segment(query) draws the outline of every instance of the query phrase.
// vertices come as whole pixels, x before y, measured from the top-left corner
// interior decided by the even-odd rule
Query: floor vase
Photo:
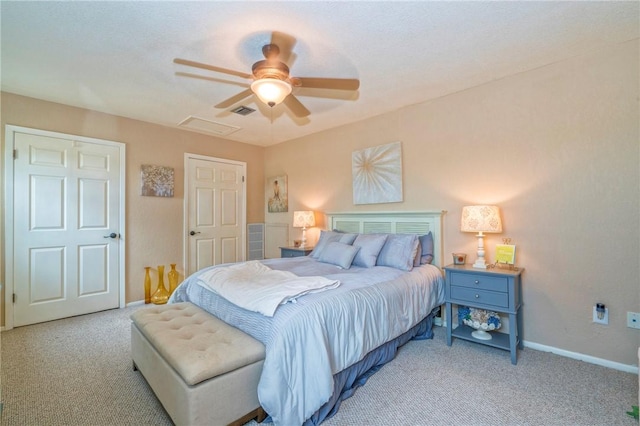
[[[155,304],[166,304],[170,296],[169,291],[165,288],[164,283],[164,265],[161,265],[157,267],[158,269],[158,286],[151,298],[151,302]]]

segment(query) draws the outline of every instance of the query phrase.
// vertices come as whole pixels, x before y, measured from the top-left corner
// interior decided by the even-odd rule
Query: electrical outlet
[[[640,313],[631,312],[627,312],[627,326],[630,328],[640,329]]]
[[[597,313],[596,306],[593,306],[593,322],[599,324],[608,325],[608,308],[605,308],[604,317],[601,319],[599,319]]]

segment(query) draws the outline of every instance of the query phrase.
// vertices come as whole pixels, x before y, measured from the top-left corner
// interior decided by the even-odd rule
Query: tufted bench
[[[141,309],[132,314],[131,337],[133,364],[142,374],[176,425],[213,425],[242,424],[254,418],[261,422],[266,416],[258,401],[257,388],[264,360],[264,346],[252,337],[229,325],[190,303],[184,302]]]

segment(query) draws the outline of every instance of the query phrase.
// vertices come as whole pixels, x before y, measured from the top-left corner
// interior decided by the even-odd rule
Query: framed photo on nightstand
[[[498,264],[504,264],[515,265],[515,254],[516,246],[509,244],[497,244],[496,247],[496,255],[495,259]]]

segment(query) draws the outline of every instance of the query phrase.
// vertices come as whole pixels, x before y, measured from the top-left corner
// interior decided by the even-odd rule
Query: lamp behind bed
[[[306,248],[306,228],[315,226],[315,216],[313,211],[294,211],[293,222],[293,227],[302,227],[302,231],[301,248]]]

